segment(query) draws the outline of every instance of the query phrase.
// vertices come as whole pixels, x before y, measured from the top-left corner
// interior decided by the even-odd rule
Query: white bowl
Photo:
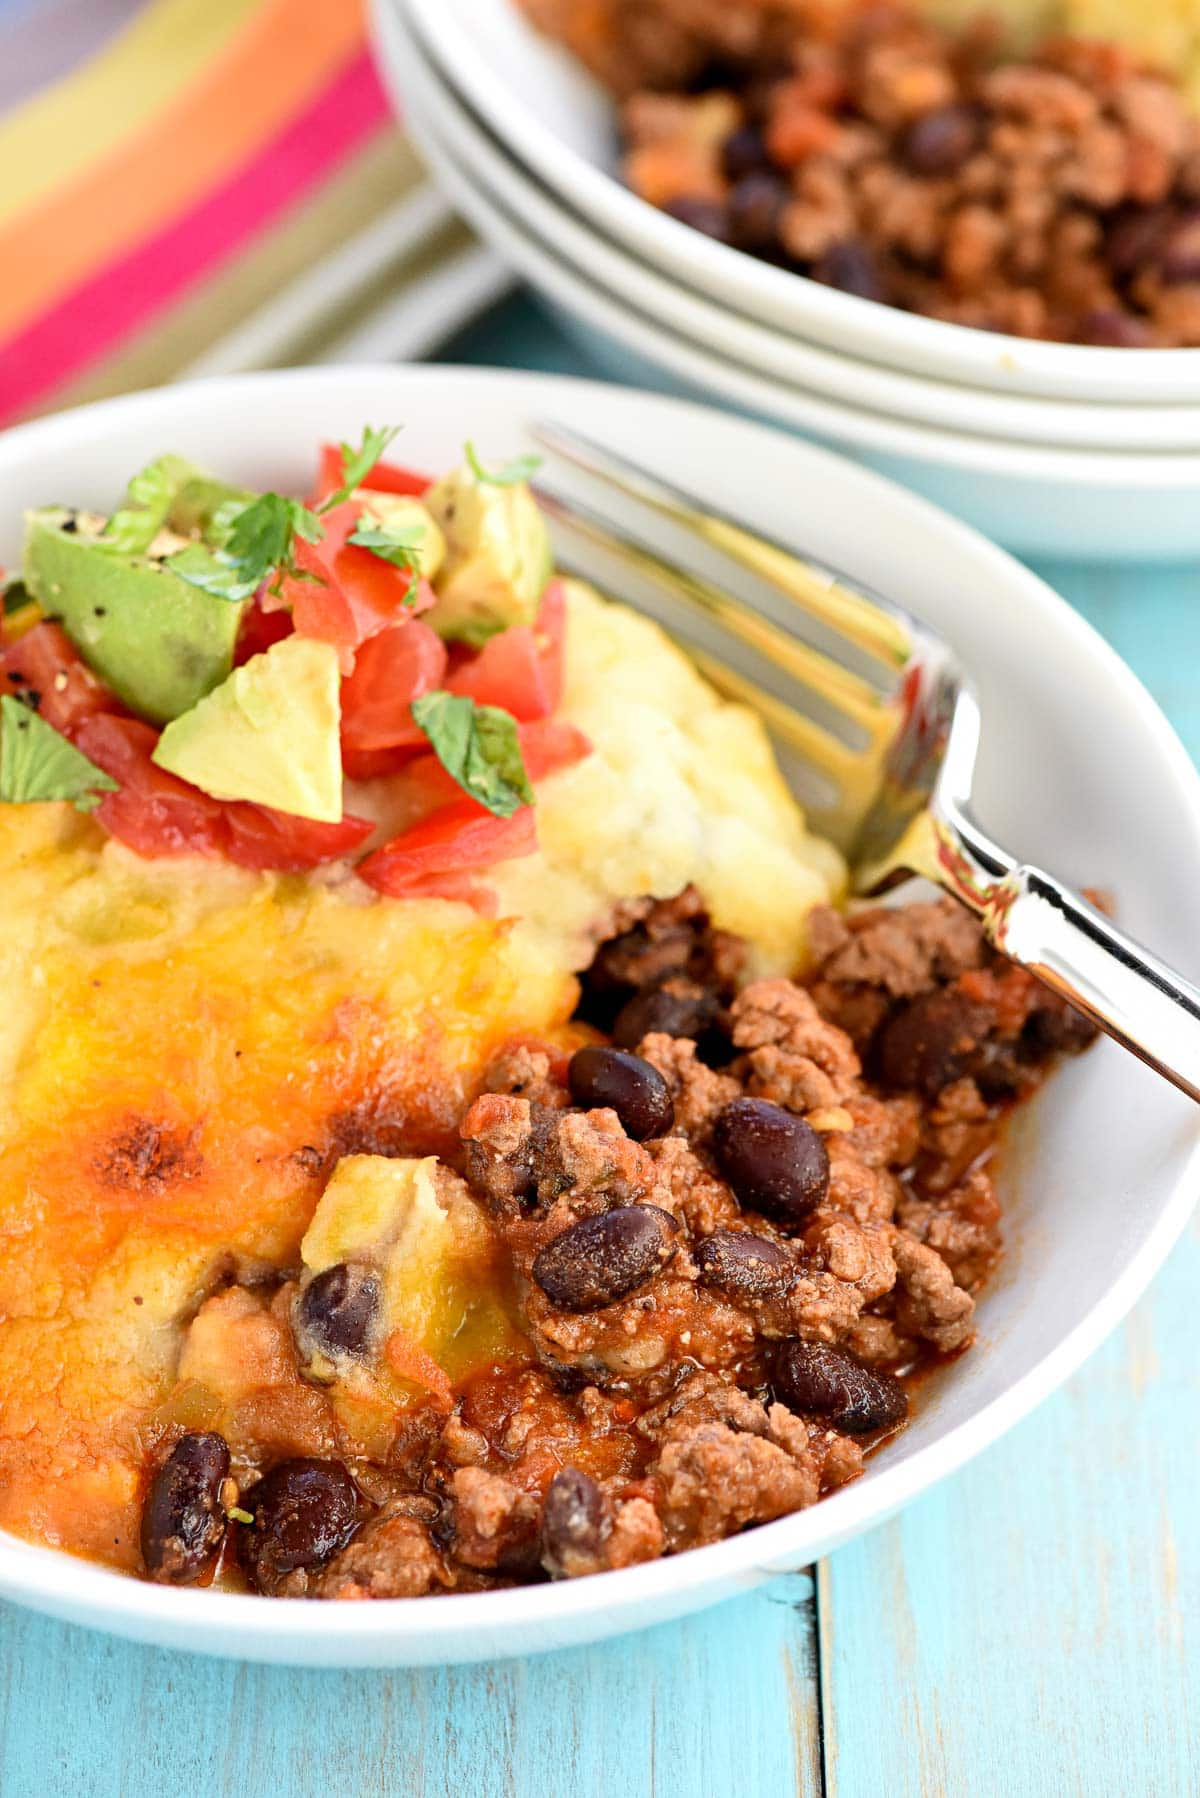
[[[663,371],[676,391],[717,397],[746,412],[787,425],[845,450],[945,507],[994,538],[1026,553],[1104,559],[1172,560],[1200,552],[1200,455],[1095,452],[1047,447],[913,424],[828,398],[765,375],[681,333],[676,293],[667,283],[655,313],[644,313],[631,300],[658,279],[637,262],[607,248],[580,268],[560,255],[559,234],[544,240],[526,224],[527,207],[518,200],[511,211],[492,180],[500,163],[496,158],[468,169],[448,141],[461,142],[469,125],[443,85],[415,78],[421,58],[386,1],[376,12],[384,70],[403,105],[407,125],[436,177],[474,226],[557,307],[565,326],[622,378],[663,386]]]
[[[664,324],[721,358],[810,394],[903,421],[1043,447],[1067,447],[1102,453],[1140,451],[1200,453],[1200,405],[1121,405],[1000,393],[906,373],[826,349],[721,306],[635,257],[565,203],[510,154],[403,25],[390,0],[381,5],[377,37],[409,114],[415,107],[472,181],[495,197],[528,234],[553,247],[559,258],[623,299],[630,308]]]
[[[630,452],[771,532],[798,536],[819,557],[886,591],[947,635],[978,683],[985,722],[978,792],[981,816],[1016,853],[1117,891],[1123,922],[1194,977],[1200,970],[1196,931],[1177,894],[1200,889],[1200,780],[1155,704],[1101,638],[1027,570],[927,505],[837,457],[751,423],[661,397],[559,378],[471,369],[366,367],[275,372],[168,388],[58,415],[0,437],[0,562],[17,555],[22,508],[53,496],[101,506],[112,503],[128,473],[168,446],[222,470],[234,481],[305,490],[319,440],[354,437],[364,421],[404,423],[404,455],[435,470],[454,460],[468,435],[490,456],[519,449],[530,417],[561,418]],[[887,1516],[996,1438],[1071,1373],[1136,1299],[1184,1226],[1200,1176],[1200,1113],[1110,1043],[1062,1069],[1023,1115],[1006,1153],[1009,1261],[982,1303],[979,1345],[933,1380],[908,1429],[874,1459],[863,1479],[811,1509],[716,1545],[636,1569],[557,1585],[446,1598],[351,1604],[310,1604],[152,1586],[48,1550],[0,1536],[0,1594],[58,1616],[168,1647],[311,1665],[398,1665],[488,1658],[579,1643],[675,1617],[810,1562]]]
[[[923,318],[846,295],[718,244],[645,204],[616,180],[617,153],[612,108],[605,95],[563,52],[536,36],[510,0],[382,0],[387,7],[405,13],[447,80],[453,81],[512,154],[603,232],[670,276],[745,315],[805,339],[896,368],[1013,393],[1165,404],[1200,401],[1200,350],[1133,351],[1038,343]]]

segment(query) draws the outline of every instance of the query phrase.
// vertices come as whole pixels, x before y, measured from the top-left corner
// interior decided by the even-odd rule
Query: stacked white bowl
[[[1171,559],[1200,553],[1200,350],[1110,349],[1030,342],[919,317],[834,290],[720,244],[649,206],[620,184],[614,112],[607,97],[570,58],[532,32],[512,0],[374,0],[376,37],[383,67],[411,133],[435,175],[479,232],[552,303],[593,352],[615,351],[623,374],[639,359],[647,373],[845,449],[1021,551],[1094,558]]]

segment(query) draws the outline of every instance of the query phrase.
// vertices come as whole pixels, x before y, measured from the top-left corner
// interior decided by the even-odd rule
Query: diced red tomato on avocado
[[[371,490],[420,497],[434,484],[430,477],[386,461],[379,461],[374,465],[365,483]],[[319,503],[344,484],[344,461],[340,447],[325,443],[321,448],[317,485],[313,501]]]
[[[80,720],[96,713],[123,711],[117,699],[88,668],[60,625],[40,621],[0,652],[0,691],[33,703],[41,716],[56,729],[68,735]]]
[[[526,805],[508,819],[496,817],[471,800],[464,798],[440,807],[367,857],[357,870],[362,879],[381,892],[400,897],[412,894],[414,886],[434,877],[468,872],[533,853],[538,845],[534,809]]]
[[[347,541],[359,517],[359,509],[348,501],[322,516],[326,537],[316,545],[297,541],[294,556],[300,574],[283,577],[278,595],[264,595],[264,610],[290,609],[296,633],[330,643],[337,649],[343,675],[352,672],[359,646],[398,620],[429,608],[436,598],[427,582],[419,582],[416,598],[408,603],[410,573]]]

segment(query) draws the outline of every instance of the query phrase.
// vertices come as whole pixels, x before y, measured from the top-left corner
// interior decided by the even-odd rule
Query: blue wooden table
[[[894,1521],[818,1566],[694,1619],[588,1650],[476,1668],[386,1673],[305,1673],[158,1654],[0,1606],[0,1795],[4,1798],[176,1798],[357,1798],[358,1793],[424,1798],[692,1798],[837,1794],[839,1798],[1062,1798],[1193,1798],[1200,1790],[1200,1361],[1197,1345],[1200,1234],[1194,1226],[1123,1330],[1048,1404],[989,1452]],[[1039,570],[1109,638],[1152,689],[1194,754],[1200,756],[1200,571],[1049,565]],[[510,301],[455,348],[455,358],[593,373],[527,300]]]

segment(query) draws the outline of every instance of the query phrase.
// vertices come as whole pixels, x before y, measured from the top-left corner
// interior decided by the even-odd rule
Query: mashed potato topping
[[[749,939],[756,973],[792,972],[803,957],[805,919],[812,906],[841,893],[845,868],[832,845],[807,833],[802,813],[781,779],[762,721],[744,707],[724,702],[655,624],[625,607],[606,602],[581,583],[569,583],[567,684],[562,710],[591,740],[595,753],[547,783],[539,804],[539,853],[493,871],[504,911],[520,916],[550,954],[576,969],[585,965],[616,901],[635,893],[666,898],[692,882],[702,891],[716,925]]]

